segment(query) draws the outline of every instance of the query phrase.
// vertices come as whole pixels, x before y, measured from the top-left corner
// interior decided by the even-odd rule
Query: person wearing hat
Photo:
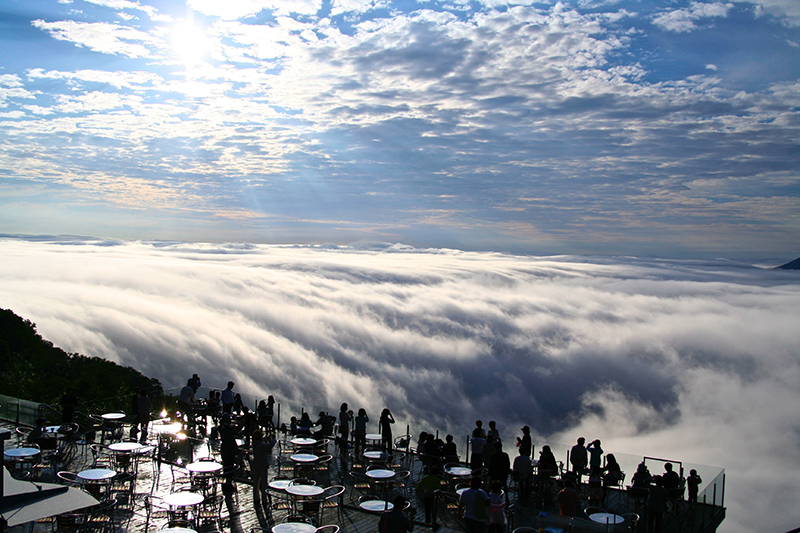
[[[524,455],[530,457],[532,452],[532,443],[530,433],[530,429],[527,425],[521,428],[523,436],[517,438],[517,445],[520,449],[520,455]]]
[[[378,533],[406,533],[413,531],[413,523],[409,517],[404,514],[404,508],[407,500],[401,495],[397,495],[394,500],[392,509],[382,513],[378,523]]]

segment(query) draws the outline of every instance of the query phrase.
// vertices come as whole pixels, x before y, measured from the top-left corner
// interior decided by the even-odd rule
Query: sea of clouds
[[[271,394],[286,404],[335,409],[344,400],[353,408],[366,407],[374,422],[385,405],[414,432],[431,429],[465,436],[475,419],[494,420],[509,439],[525,424],[532,426],[536,442],[572,443],[578,435],[602,439],[606,452],[667,458],[725,468],[727,517],[720,532],[785,531],[799,526],[800,460],[800,274],[723,261],[675,261],[632,258],[571,257],[529,257],[364,243],[350,246],[268,246],[7,238],[0,242],[0,305],[36,323],[40,334],[67,351],[108,358],[159,379],[165,388],[178,387],[195,371],[207,386],[220,387],[232,379],[238,391],[256,396]]]

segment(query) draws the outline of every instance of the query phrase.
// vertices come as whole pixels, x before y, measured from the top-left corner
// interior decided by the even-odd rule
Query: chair
[[[116,532],[116,525],[113,514],[117,503],[116,499],[112,498],[88,509],[86,517],[83,523],[82,531],[89,530],[94,530]]]
[[[325,489],[321,497],[322,499],[322,504],[320,507],[318,523],[322,523],[325,510],[330,509],[335,509],[340,523],[344,523],[343,504],[344,506],[343,497],[346,487],[342,485],[335,485]]]
[[[83,515],[76,513],[65,513],[56,516],[55,521],[56,532],[76,532],[80,530],[82,525]]]
[[[59,471],[56,475],[58,479],[62,481],[64,485],[72,487],[82,487],[83,481],[78,477],[76,473],[67,471]]]
[[[91,467],[94,468],[106,468],[113,469],[111,458],[106,452],[106,448],[103,444],[93,443],[89,445],[93,460]]]
[[[144,496],[144,505],[146,513],[146,521],[144,530],[148,531],[149,524],[151,519],[165,519],[169,518],[169,509],[160,498],[148,494]]]
[[[174,464],[170,464],[170,469],[172,477],[172,487],[174,490],[175,486],[182,485],[191,484],[192,480],[191,473],[186,469]]]
[[[357,472],[351,472],[351,476],[353,477],[353,481],[350,498],[354,502],[357,498],[355,497],[357,492],[361,495],[374,495],[374,490],[369,478],[364,474]]]
[[[339,533],[340,529],[338,525],[325,525],[327,526],[322,526],[317,528],[316,532],[319,533]]]
[[[305,523],[313,525],[313,520],[309,516],[301,514],[296,513],[288,515],[282,519],[281,523],[293,522],[294,523]]]
[[[407,488],[407,483],[410,477],[411,472],[407,470],[397,471],[394,477],[390,479],[389,488],[392,490],[399,490],[407,500],[408,499]]]
[[[608,512],[604,509],[596,506],[588,506],[590,507],[586,507],[584,511],[586,516],[589,517],[594,514],[599,513],[606,513]]]
[[[114,477],[111,487],[112,495],[116,498],[118,503],[123,502],[133,505],[133,499],[136,478],[136,474],[132,472],[119,474]]]
[[[622,525],[628,528],[632,532],[636,532],[636,527],[640,518],[640,516],[636,513],[628,513],[621,515],[624,520]]]
[[[222,505],[224,501],[224,496],[220,495],[216,495],[207,497],[200,507],[197,513],[197,517],[204,522],[209,521],[213,521],[218,528],[222,529],[222,520],[221,515],[222,509]]]
[[[531,527],[517,527],[511,532],[514,533],[538,533],[539,530]]]

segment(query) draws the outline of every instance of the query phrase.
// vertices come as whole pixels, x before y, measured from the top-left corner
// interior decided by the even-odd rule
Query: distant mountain
[[[800,270],[800,258],[796,259],[783,265],[781,265],[775,268],[781,269],[796,270]]]

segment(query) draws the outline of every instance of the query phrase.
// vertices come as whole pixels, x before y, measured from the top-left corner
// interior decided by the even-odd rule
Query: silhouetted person
[[[404,513],[404,509],[406,501],[402,495],[397,495],[393,502],[393,508],[389,511],[382,513],[378,523],[378,531],[381,533],[407,533],[413,531],[413,523],[409,517]]]
[[[78,400],[73,387],[69,387],[64,395],[61,399],[60,403],[62,410],[62,423],[67,424],[72,423],[74,419],[74,413],[77,406]]]
[[[669,493],[663,486],[662,478],[658,476],[653,477],[654,485],[650,486],[646,502],[647,514],[647,533],[661,533],[663,524],[663,518],[667,508],[667,503],[669,499]]]
[[[523,435],[521,438],[517,437],[517,444],[520,449],[520,454],[525,455],[529,457],[532,455],[532,442],[530,434],[530,427],[527,425],[521,428]]]
[[[392,414],[388,408],[385,408],[380,415],[379,424],[380,431],[382,438],[382,449],[388,453],[392,451],[393,447],[393,443],[392,424],[396,423]]]
[[[572,517],[577,516],[580,509],[581,499],[579,494],[575,490],[571,481],[567,481],[564,488],[558,493],[556,499],[559,506],[559,514],[562,516],[568,516]]]
[[[462,493],[459,500],[463,511],[463,522],[466,533],[484,533],[485,527],[485,522],[488,516],[489,500],[489,496],[481,488],[481,477],[473,476],[470,481],[470,487]]]
[[[686,481],[688,490],[688,502],[696,502],[697,500],[699,486],[702,482],[702,480],[695,469],[691,469],[690,474]]]
[[[231,413],[233,409],[235,401],[235,396],[233,390],[234,385],[235,385],[233,381],[229,381],[227,384],[226,389],[221,392],[221,400],[223,413]]]
[[[495,450],[490,457],[488,469],[490,478],[493,481],[499,481],[503,487],[506,487],[507,479],[511,469],[509,456],[502,448],[502,444],[500,440],[495,440],[494,446]]]
[[[588,462],[588,456],[585,444],[585,437],[579,437],[575,445],[571,448],[570,455],[570,462],[572,467],[571,471],[576,474],[578,482],[580,482],[581,476],[586,470]]]

